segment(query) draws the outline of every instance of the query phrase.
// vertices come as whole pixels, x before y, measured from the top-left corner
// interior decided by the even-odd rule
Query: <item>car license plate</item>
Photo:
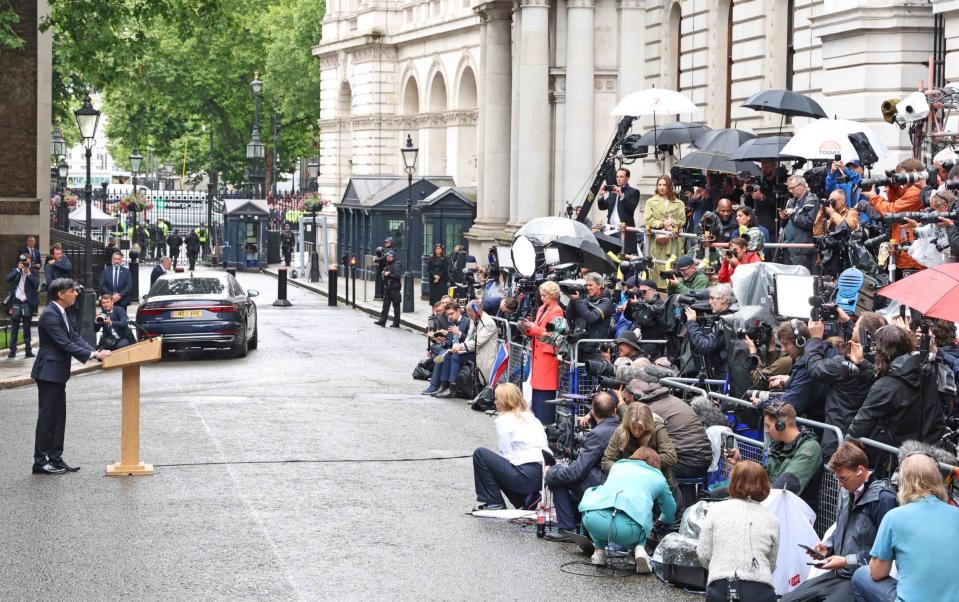
[[[172,318],[198,318],[202,316],[202,310],[181,310],[179,311],[172,311],[171,314]]]

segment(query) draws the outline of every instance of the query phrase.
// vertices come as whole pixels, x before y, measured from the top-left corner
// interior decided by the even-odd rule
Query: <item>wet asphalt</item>
[[[325,298],[290,286],[291,308],[272,307],[277,281],[268,275],[240,273],[241,284],[258,290],[259,348],[240,360],[213,354],[172,358],[142,370],[141,459],[157,467],[153,477],[104,477],[105,466],[119,460],[120,372],[102,371],[73,377],[67,386],[68,406],[64,460],[83,467],[78,473],[59,476],[30,475],[37,400],[35,387],[0,391],[0,600],[362,600],[610,600],[681,601],[702,599],[644,576],[599,576],[574,546],[539,541],[532,532],[508,523],[465,516],[474,499],[470,453],[478,446],[496,447],[491,418],[469,410],[463,401],[420,396],[424,384],[409,377],[423,350],[423,336],[404,329],[379,328],[368,315],[344,307],[330,308]]]

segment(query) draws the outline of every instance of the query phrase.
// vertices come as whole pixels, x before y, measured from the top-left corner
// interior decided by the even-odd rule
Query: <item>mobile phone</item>
[[[816,567],[814,568],[823,568],[824,564],[825,563],[817,562],[809,562],[805,565]]]
[[[723,437],[723,441],[722,445],[723,449],[730,451],[735,448],[735,437],[731,434],[724,434]]]
[[[800,548],[804,549],[806,551],[814,558],[821,560],[825,559],[825,556],[814,549],[808,546],[802,544],[798,544]]]

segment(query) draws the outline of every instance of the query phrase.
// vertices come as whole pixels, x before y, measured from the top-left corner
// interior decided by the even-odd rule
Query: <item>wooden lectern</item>
[[[103,359],[102,364],[104,369],[122,367],[121,454],[119,463],[106,466],[107,476],[138,475],[154,475],[154,467],[150,464],[144,464],[140,461],[139,452],[140,416],[140,365],[160,361],[162,352],[162,345],[160,337],[137,343],[112,352],[110,356]]]

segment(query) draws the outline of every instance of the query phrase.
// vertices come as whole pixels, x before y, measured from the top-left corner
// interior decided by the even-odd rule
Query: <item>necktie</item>
[[[118,268],[115,267],[114,274],[114,284],[113,288],[115,293],[118,289]]]

